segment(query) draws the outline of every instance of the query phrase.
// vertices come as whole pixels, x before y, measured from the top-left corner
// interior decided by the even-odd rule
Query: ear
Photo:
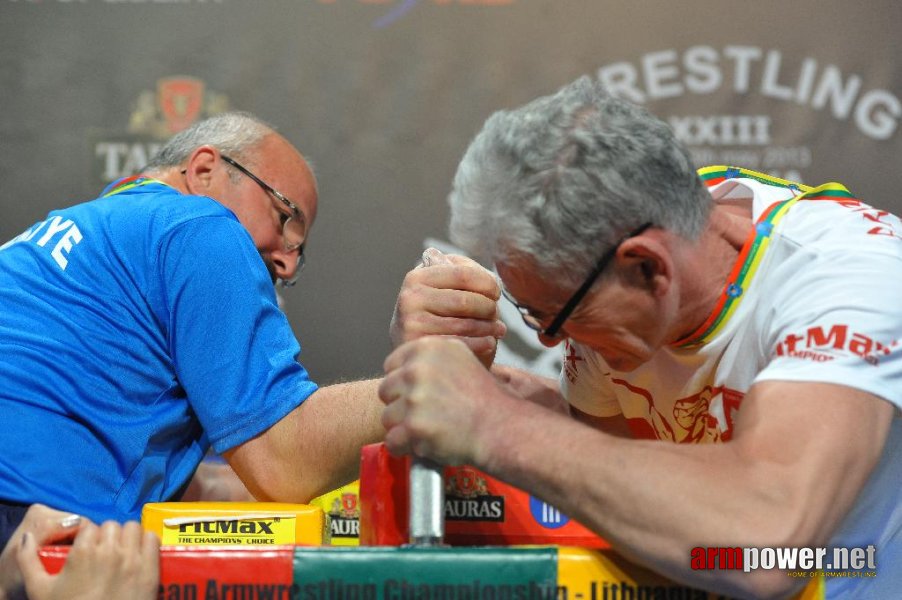
[[[663,296],[668,292],[672,284],[675,271],[672,255],[667,245],[651,232],[647,231],[642,234],[625,240],[618,249],[616,256],[617,264],[626,278],[628,284],[643,288],[654,296]]]
[[[188,159],[185,169],[186,185],[189,193],[201,195],[210,195],[209,191],[214,185],[214,175],[220,166],[220,152],[215,148],[208,145],[198,147],[192,152]]]

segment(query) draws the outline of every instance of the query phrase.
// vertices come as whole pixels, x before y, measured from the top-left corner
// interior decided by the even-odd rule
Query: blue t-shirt
[[[251,237],[231,211],[210,198],[184,195],[160,182],[139,179],[138,186],[57,212],[0,248],[0,423],[0,499],[41,503],[83,514],[96,521],[138,519],[143,503],[173,499],[184,486],[211,445],[219,453],[234,447],[267,430],[317,389],[296,357],[301,350],[283,313],[278,308],[272,281]]]

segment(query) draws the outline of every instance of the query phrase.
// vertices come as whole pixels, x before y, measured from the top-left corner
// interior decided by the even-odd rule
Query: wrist
[[[472,440],[472,465],[489,473],[493,472],[502,453],[509,450],[511,446],[509,438],[512,422],[518,418],[518,407],[513,405],[519,402],[501,388],[494,384],[491,388],[490,396],[484,399],[482,403],[483,410],[479,411],[475,416]]]

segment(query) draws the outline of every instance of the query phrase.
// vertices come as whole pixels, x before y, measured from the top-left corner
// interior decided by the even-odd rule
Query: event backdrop
[[[319,382],[376,375],[389,348],[388,323],[399,284],[428,242],[446,246],[447,193],[459,156],[492,110],[519,105],[585,74],[601,79],[615,93],[642,104],[668,120],[700,165],[732,163],[815,184],[837,179],[873,205],[901,212],[902,112],[902,4],[898,0],[686,1],[521,0],[0,0],[0,243],[18,234],[53,208],[94,198],[107,181],[136,171],[165,138],[195,120],[228,109],[246,109],[271,122],[313,160],[321,191],[320,213],[309,244],[308,265],[298,286],[284,295],[286,311],[303,345],[302,360]],[[509,307],[504,307],[514,329],[501,356],[551,374],[557,357],[541,353]]]

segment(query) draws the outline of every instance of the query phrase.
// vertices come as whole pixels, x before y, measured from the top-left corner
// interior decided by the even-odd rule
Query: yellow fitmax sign
[[[316,506],[288,503],[246,502],[167,502],[145,504],[142,510],[142,524],[145,530],[155,532],[163,545],[227,545],[253,546],[296,545],[321,545],[329,541],[328,521],[322,509]]]
[[[265,515],[239,516],[210,519],[178,518],[163,520],[162,543],[169,545],[282,545],[295,543],[296,519],[294,515],[269,516]]]

